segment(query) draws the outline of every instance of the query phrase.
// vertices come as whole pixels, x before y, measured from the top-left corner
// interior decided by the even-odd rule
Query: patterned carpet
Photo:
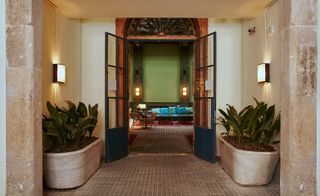
[[[79,196],[168,196],[213,196],[217,195],[234,196],[266,196],[279,195],[279,183],[275,181],[266,186],[247,187],[241,186],[233,182],[229,176],[220,168],[219,164],[213,164],[199,159],[190,154],[132,154],[125,158],[108,164],[103,163],[100,168],[91,178],[88,182],[79,188],[65,191],[57,190],[46,190],[44,195],[53,196],[70,196],[74,195]]]
[[[192,153],[193,148],[189,141],[188,142],[187,136],[193,134],[193,125],[181,125],[179,126],[156,126],[150,129],[130,130],[128,134],[137,134],[136,138],[133,141],[130,148],[130,152],[135,153]]]

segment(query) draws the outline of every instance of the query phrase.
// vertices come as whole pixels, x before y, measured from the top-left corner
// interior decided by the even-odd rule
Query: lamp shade
[[[65,83],[66,81],[66,69],[65,65],[59,64],[53,64],[53,82],[56,83]]]
[[[260,83],[268,82],[270,81],[269,78],[270,77],[269,74],[269,65],[271,64],[267,63],[261,63],[263,64],[259,64],[257,67],[257,82]]]

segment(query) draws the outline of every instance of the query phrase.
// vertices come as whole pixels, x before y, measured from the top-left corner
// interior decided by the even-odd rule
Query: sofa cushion
[[[160,108],[153,108],[151,109],[153,113],[159,114],[160,112]]]
[[[191,107],[185,107],[185,114],[193,114],[193,108]]]
[[[160,108],[160,114],[169,114],[169,109],[167,108]]]
[[[185,107],[177,107],[176,110],[176,114],[184,114],[185,112]]]
[[[172,114],[176,114],[176,107],[169,107],[169,114],[174,115]]]

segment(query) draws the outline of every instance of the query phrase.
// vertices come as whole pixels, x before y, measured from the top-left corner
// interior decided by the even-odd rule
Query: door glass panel
[[[116,128],[116,113],[117,115],[116,110],[116,100],[114,99],[109,99],[109,127],[108,127],[109,129]]]
[[[116,77],[116,68],[114,67],[110,67],[109,65],[108,70],[108,96],[111,97],[115,97],[116,95],[117,84]]]
[[[124,117],[125,113],[126,114],[124,110],[125,105],[123,104],[125,103],[123,99],[121,98],[122,99],[118,99],[118,109],[117,107],[118,113],[117,112],[118,118],[118,127],[125,127],[124,122],[125,115]]]
[[[125,81],[124,82],[125,73],[123,69],[124,68],[118,68],[118,87],[117,92],[118,90],[118,96],[120,97],[124,97],[125,95],[124,83]]]
[[[208,99],[207,102],[208,113],[206,114],[208,114],[206,118],[207,118],[206,120],[207,122],[206,127],[210,129],[215,129],[215,111],[216,113],[215,108],[215,100],[214,98],[212,99]]]
[[[215,64],[214,63],[214,36],[210,36],[206,38],[207,42],[207,51],[208,49],[207,54],[207,66]]]
[[[200,54],[200,67],[203,67],[207,65],[207,49],[208,51],[207,42],[207,38],[204,38],[200,39],[200,52],[199,50]]]
[[[207,74],[208,72],[207,76],[206,85],[207,96],[209,97],[213,97],[214,95],[214,87],[215,89],[214,82],[214,67],[209,67],[205,68],[207,69]]]
[[[116,46],[116,37],[112,36],[109,35],[108,38],[108,65],[114,65],[115,67],[116,63],[116,53],[117,55]]]

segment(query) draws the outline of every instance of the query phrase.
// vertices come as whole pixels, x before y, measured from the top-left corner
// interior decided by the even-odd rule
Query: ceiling
[[[65,15],[72,18],[95,18],[118,17],[167,17],[210,18],[251,18],[256,16],[273,0],[49,0]]]

